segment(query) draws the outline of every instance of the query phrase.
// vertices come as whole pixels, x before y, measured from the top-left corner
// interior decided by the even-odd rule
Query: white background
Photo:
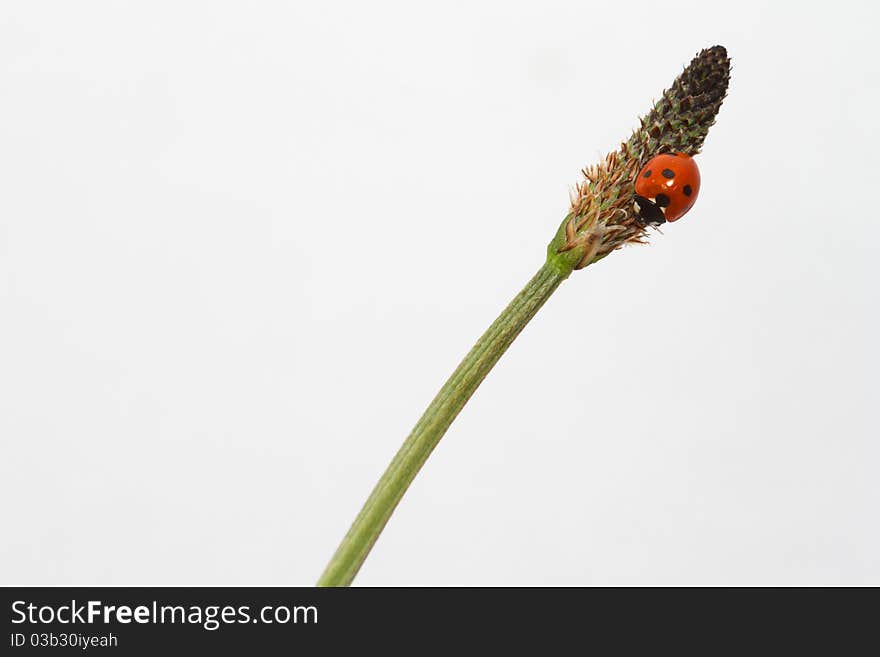
[[[567,280],[486,380],[420,474],[363,568],[359,584],[880,584],[877,204],[880,61],[876,52],[877,3],[548,2],[514,3],[6,2],[0,18],[0,584],[310,584],[315,580],[380,473],[437,389],[472,343],[540,264],[582,167],[615,149],[698,49],[721,42],[734,58],[731,92],[700,156],[703,190],[692,213],[644,246],[628,248]]]

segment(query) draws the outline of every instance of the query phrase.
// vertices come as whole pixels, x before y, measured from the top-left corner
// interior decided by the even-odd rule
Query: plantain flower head
[[[647,226],[637,216],[633,206],[634,180],[641,167],[654,155],[669,152],[682,152],[692,156],[698,154],[726,95],[730,76],[730,62],[725,47],[717,45],[699,52],[656,103],[627,141],[623,143],[618,151],[610,153],[599,163],[583,170],[584,179],[576,186],[571,199],[571,208],[548,249],[548,256],[566,261],[568,267],[580,269],[602,258],[627,243],[643,243],[647,236]]]

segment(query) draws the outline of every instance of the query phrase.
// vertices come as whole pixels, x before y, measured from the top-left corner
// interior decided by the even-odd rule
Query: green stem
[[[346,586],[351,583],[396,507],[418,472],[460,411],[492,368],[517,336],[550,296],[572,271],[571,259],[551,256],[482,336],[446,382],[409,435],[376,485],[318,582],[317,586]]]

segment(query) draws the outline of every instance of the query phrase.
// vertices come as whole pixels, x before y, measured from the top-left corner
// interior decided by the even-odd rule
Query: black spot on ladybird
[[[673,170],[666,168],[664,169],[663,169],[661,173],[662,173],[663,177],[670,179],[674,178],[675,174]]]
[[[650,178],[652,174],[652,170],[649,169],[645,171],[643,175],[644,178]]]
[[[668,206],[670,202],[670,200],[668,196],[660,192],[655,198],[655,202],[658,207],[664,208]]]
[[[689,197],[692,193],[692,187],[689,185],[685,185],[683,188],[683,192],[685,196]]]

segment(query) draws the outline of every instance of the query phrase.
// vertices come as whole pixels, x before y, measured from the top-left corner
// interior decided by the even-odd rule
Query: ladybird
[[[700,187],[700,174],[697,164],[691,156],[681,152],[656,155],[647,162],[638,174],[635,183],[635,210],[637,215],[644,223],[658,224],[677,221],[692,207],[697,198]]]

